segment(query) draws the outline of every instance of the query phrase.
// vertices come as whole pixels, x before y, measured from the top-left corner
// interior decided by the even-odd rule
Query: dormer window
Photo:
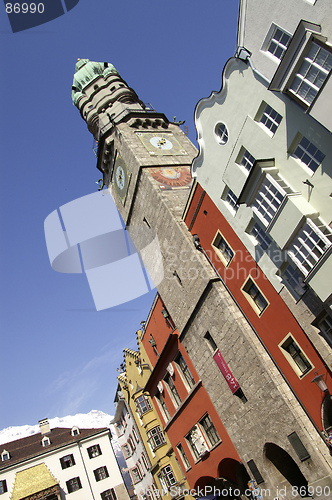
[[[44,437],[42,440],[42,446],[45,447],[50,446],[51,443],[49,438],[48,437]]]
[[[8,452],[5,450],[4,449],[1,455],[1,458],[3,462],[8,461],[10,459],[10,455],[9,452]]]
[[[78,427],[73,427],[71,430],[71,434],[72,436],[76,436],[80,434],[80,431]]]

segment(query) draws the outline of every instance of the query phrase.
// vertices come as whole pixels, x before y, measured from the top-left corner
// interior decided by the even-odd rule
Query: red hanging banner
[[[214,355],[213,357],[215,361],[223,375],[227,383],[233,394],[240,388],[239,384],[233,376],[227,364],[221,354],[219,350],[217,350]]]

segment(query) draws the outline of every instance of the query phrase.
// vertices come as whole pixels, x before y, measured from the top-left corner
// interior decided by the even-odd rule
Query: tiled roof
[[[58,483],[53,476],[44,463],[29,468],[19,472],[16,475],[13,491],[11,496],[11,500],[20,500],[25,498],[36,493],[58,485]]]
[[[0,445],[0,453],[5,449],[10,455],[10,459],[3,462],[0,461],[0,471],[14,464],[36,456],[45,454],[52,450],[60,448],[71,443],[77,442],[83,439],[103,432],[110,429],[106,428],[90,429],[79,429],[80,433],[72,437],[71,428],[54,428],[46,435],[50,440],[51,444],[49,446],[43,447],[42,443],[43,435],[39,433],[7,443]]]

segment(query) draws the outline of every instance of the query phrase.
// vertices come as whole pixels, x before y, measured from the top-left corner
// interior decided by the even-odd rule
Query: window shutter
[[[254,461],[254,460],[250,459],[247,463],[250,470],[253,476],[257,483],[258,484],[265,482],[259,471]]]
[[[311,457],[310,456],[310,455],[295,431],[289,435],[288,436],[290,443],[301,461],[304,461]]]

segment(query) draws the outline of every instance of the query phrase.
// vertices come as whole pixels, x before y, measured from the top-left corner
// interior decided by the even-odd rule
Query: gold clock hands
[[[158,146],[160,147],[165,144],[166,144],[166,139],[164,138],[160,138],[157,143]]]

